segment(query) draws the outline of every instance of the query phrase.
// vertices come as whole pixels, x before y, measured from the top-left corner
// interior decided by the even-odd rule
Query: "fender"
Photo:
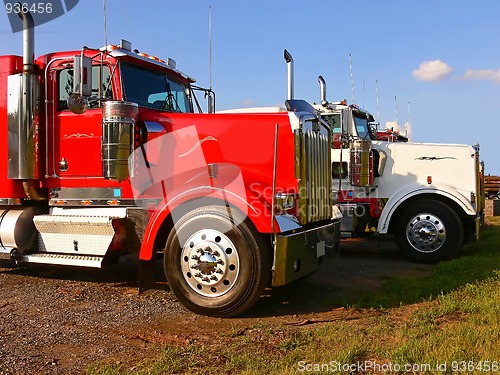
[[[200,186],[183,192],[171,199],[162,201],[154,211],[146,227],[139,254],[139,259],[145,261],[151,260],[153,256],[155,242],[158,233],[165,221],[170,218],[175,222],[175,211],[182,206],[191,203],[196,204],[196,200],[201,199],[213,203],[217,202],[237,209],[244,213],[252,222],[260,233],[272,233],[272,229],[270,215],[262,214],[270,211],[268,203],[261,199],[252,200],[251,205],[246,198],[230,190],[219,188],[215,188],[211,186]],[[179,217],[183,214],[180,210]]]
[[[438,194],[448,198],[459,205],[467,215],[476,215],[476,211],[469,198],[466,197],[455,189],[447,185],[433,184],[435,185],[420,185],[412,184],[410,185],[405,185],[393,194],[384,207],[378,223],[377,232],[381,234],[386,234],[389,228],[389,224],[393,215],[399,206],[408,200],[409,198],[424,194]]]

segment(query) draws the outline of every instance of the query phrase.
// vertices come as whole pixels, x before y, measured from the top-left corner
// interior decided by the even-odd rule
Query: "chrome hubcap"
[[[188,285],[197,293],[209,297],[217,297],[229,291],[234,285],[238,277],[240,266],[240,261],[236,248],[230,239],[223,233],[216,230],[206,229],[194,233],[185,243],[182,249],[181,260],[181,269],[184,277]]]
[[[415,216],[408,223],[406,232],[408,241],[414,249],[421,252],[428,253],[436,251],[444,244],[446,237],[446,229],[442,221],[437,216],[427,213],[423,213]]]

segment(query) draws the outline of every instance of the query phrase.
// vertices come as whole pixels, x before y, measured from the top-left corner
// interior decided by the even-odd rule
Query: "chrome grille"
[[[311,130],[296,133],[296,141],[301,145],[296,150],[300,149],[299,174],[299,204],[298,215],[300,220],[303,224],[323,220],[330,219],[332,215],[332,182],[330,144],[328,134],[324,134]]]

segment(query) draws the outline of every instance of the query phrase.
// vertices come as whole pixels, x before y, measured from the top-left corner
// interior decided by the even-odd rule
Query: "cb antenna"
[[[380,113],[379,98],[378,81],[377,79],[376,82],[376,97],[377,115],[377,122],[380,126]]]
[[[398,105],[397,96],[395,96],[395,101],[396,117],[396,121],[398,127],[399,125],[399,120],[398,109]]]
[[[213,6],[209,5],[209,71],[210,69],[209,76],[210,86],[210,90],[212,90],[212,7]]]
[[[103,9],[104,23],[103,28],[104,26],[104,45],[106,49],[107,47],[107,34],[106,17],[106,0],[103,0]]]
[[[212,7],[213,6],[209,5],[209,90],[207,94],[209,96],[207,97],[208,103],[208,112],[211,113],[215,112],[215,103],[214,99],[212,95],[213,94],[212,87]]]
[[[355,103],[354,86],[353,74],[352,63],[352,57],[350,53],[349,55],[350,73],[351,81],[352,93],[352,97],[353,103]]]
[[[412,127],[411,126],[411,121],[410,117],[411,113],[411,108],[410,101],[408,101],[408,123],[406,127],[405,128],[405,135],[408,139],[409,135],[408,132],[409,134],[408,128]]]

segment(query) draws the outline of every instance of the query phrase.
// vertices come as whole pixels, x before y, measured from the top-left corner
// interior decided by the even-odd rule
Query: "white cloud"
[[[424,81],[435,82],[443,80],[447,78],[452,74],[453,70],[448,64],[440,60],[435,60],[431,61],[425,61],[420,64],[418,69],[412,70],[412,76],[418,80]],[[458,78],[465,80],[477,80],[492,81],[500,84],[500,69],[495,70],[493,69],[470,69]]]
[[[242,105],[243,103],[243,107],[247,108],[252,107],[254,107],[256,103],[256,101],[252,99],[244,99]]]
[[[417,80],[434,82],[443,80],[447,78],[451,74],[453,70],[449,65],[444,62],[440,60],[434,60],[432,61],[425,61],[421,63],[418,69],[413,70],[412,74]]]
[[[497,83],[500,83],[500,70],[492,70],[490,69],[478,70],[471,69],[466,71],[462,77],[463,79],[468,80],[488,80],[493,81]]]

